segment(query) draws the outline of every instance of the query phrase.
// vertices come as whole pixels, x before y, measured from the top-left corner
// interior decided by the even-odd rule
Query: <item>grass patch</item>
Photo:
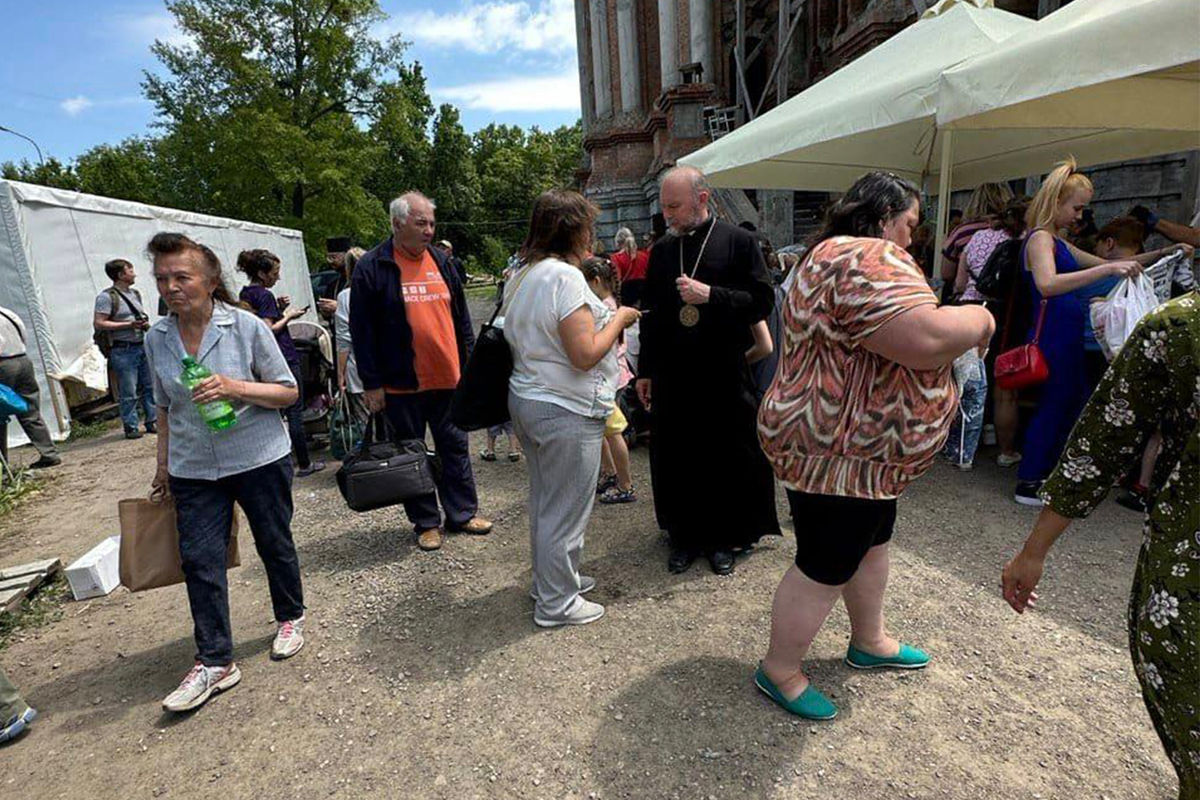
[[[74,442],[94,438],[104,434],[113,424],[113,420],[97,419],[90,422],[84,423],[73,421],[71,425],[71,430],[67,440],[69,442]]]
[[[484,284],[482,285],[468,286],[465,290],[466,295],[469,299],[482,300],[480,299],[493,300],[496,295],[496,286],[493,284]]]
[[[10,473],[5,473],[0,479],[0,517],[4,516],[17,507],[23,499],[37,491],[39,481],[33,477],[28,469],[22,468]]]
[[[54,622],[62,617],[65,604],[72,598],[69,585],[63,574],[60,572],[50,580],[40,586],[13,613],[0,613],[0,651],[4,650],[12,640],[21,634],[44,626]]]

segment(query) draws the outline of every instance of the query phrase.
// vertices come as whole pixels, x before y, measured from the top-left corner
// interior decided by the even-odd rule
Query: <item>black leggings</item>
[[[880,500],[805,493],[787,490],[797,540],[796,565],[805,576],[819,583],[834,586],[845,584],[852,578],[870,548],[891,541],[898,505],[896,499]]]
[[[310,466],[310,457],[304,431],[302,414],[304,406],[304,396],[300,365],[294,362],[287,362],[296,383],[298,395],[296,402],[281,411],[286,420],[293,450],[298,468],[304,469]]]

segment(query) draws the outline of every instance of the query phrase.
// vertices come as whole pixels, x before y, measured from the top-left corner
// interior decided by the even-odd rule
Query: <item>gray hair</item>
[[[614,247],[618,250],[624,251],[628,255],[632,257],[637,252],[637,243],[636,238],[630,229],[626,227],[622,227],[616,233],[614,239]]]
[[[402,224],[406,222],[411,209],[413,200],[422,200],[428,203],[431,209],[436,209],[436,204],[429,198],[419,191],[411,190],[404,193],[392,200],[389,206],[390,218]]]
[[[689,180],[694,197],[698,198],[701,192],[706,191],[711,192],[711,188],[704,173],[696,167],[687,165],[678,165],[669,169],[662,174],[659,183],[660,192],[664,183],[673,176],[680,175],[686,176]]]

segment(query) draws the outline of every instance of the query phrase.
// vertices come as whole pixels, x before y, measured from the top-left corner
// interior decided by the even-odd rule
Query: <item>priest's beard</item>
[[[687,234],[693,231],[705,222],[709,216],[698,207],[694,212],[685,219],[679,221],[669,226],[668,231],[674,236],[679,237]]]

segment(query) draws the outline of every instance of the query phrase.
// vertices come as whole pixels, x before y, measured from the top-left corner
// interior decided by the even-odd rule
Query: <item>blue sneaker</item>
[[[787,700],[772,681],[767,676],[760,665],[755,674],[755,684],[760,690],[788,712],[807,719],[821,721],[834,719],[838,712],[836,706],[824,695],[810,684],[798,697],[792,700]]]
[[[20,735],[33,721],[37,716],[37,712],[32,708],[27,708],[25,712],[12,718],[5,725],[0,731],[0,743],[4,743],[14,739]]]
[[[931,660],[929,655],[920,649],[901,643],[899,651],[895,656],[887,657],[881,657],[872,655],[856,648],[852,645],[849,646],[845,660],[848,665],[857,669],[873,669],[884,668],[907,669],[920,669],[925,667]]]

